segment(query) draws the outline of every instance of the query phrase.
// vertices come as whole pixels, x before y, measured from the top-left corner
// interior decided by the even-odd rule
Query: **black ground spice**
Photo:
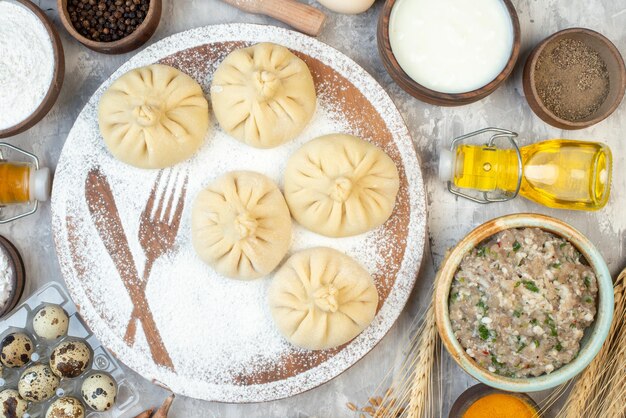
[[[557,116],[568,121],[578,121],[586,119],[593,115],[601,106],[607,98],[610,87],[609,74],[605,62],[597,52],[582,41],[566,38],[547,45],[538,58],[535,69],[535,81],[539,98],[547,108]]]
[[[149,8],[150,0],[68,0],[67,7],[71,23],[81,35],[91,40],[101,42],[109,42],[119,40],[131,34],[144,20]]]

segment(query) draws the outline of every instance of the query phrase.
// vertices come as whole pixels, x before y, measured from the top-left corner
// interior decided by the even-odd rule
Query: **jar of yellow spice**
[[[478,384],[468,389],[456,400],[449,414],[449,418],[541,418],[540,410],[537,404],[528,395],[520,393],[511,393],[492,388],[482,384]]]

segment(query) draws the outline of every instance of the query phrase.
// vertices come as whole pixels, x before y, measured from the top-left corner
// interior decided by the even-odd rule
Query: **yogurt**
[[[390,42],[393,53],[400,66],[414,81],[429,89],[444,93],[462,93],[478,89],[493,81],[505,67],[512,53],[514,37],[512,20],[505,5],[502,0],[398,0],[392,9],[389,27]]]

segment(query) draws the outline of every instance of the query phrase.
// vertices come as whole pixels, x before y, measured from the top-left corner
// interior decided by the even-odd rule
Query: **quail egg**
[[[38,363],[27,368],[19,379],[18,386],[19,393],[25,400],[35,402],[42,402],[50,398],[55,395],[55,392],[59,385],[59,379],[52,371],[48,365]]]
[[[65,341],[56,346],[50,357],[50,366],[52,370],[57,376],[67,378],[73,378],[77,377],[88,367],[91,357],[91,352],[89,348],[84,342],[72,340],[70,341]]]
[[[30,359],[30,357],[34,350],[34,345],[29,337],[23,333],[11,333],[4,338],[0,344],[0,360],[6,367],[13,368],[21,367],[27,363]]]
[[[17,390],[8,389],[0,392],[0,418],[22,418],[27,409],[28,404],[20,395]]]
[[[53,340],[61,337],[67,334],[69,323],[69,319],[67,313],[58,305],[45,305],[36,313],[33,319],[33,327],[36,334],[40,337],[47,340]]]
[[[81,390],[82,397],[85,403],[91,408],[97,411],[105,411],[110,409],[114,404],[116,399],[117,391],[116,383],[109,375],[100,373],[94,373],[84,380]]]
[[[46,413],[45,418],[84,418],[85,412],[84,408],[80,401],[73,397],[61,397],[52,403],[49,407]]]

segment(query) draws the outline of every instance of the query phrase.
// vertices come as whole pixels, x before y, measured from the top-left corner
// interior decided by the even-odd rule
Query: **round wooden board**
[[[339,375],[371,350],[381,340],[399,316],[411,293],[422,259],[426,229],[425,194],[419,162],[411,138],[399,112],[381,86],[359,66],[337,50],[301,34],[276,27],[241,24],[208,26],[180,33],[160,41],[133,57],[98,89],[78,117],[66,141],[57,169],[52,198],[52,225],[58,257],[66,284],[83,318],[102,343],[124,363],[148,379],[158,380],[180,394],[210,401],[237,402],[258,402],[282,398],[309,390]],[[282,172],[291,153],[311,138],[333,132],[351,133],[378,145],[389,154],[398,167],[401,185],[393,215],[382,227],[357,237],[338,239],[321,237],[296,226],[291,253],[323,244],[343,251],[364,265],[374,278],[381,301],[373,323],[353,341],[335,349],[319,351],[300,350],[286,342],[274,327],[265,298],[271,276],[247,283],[221,277],[197,258],[190,242],[190,208],[197,192],[217,177],[235,168],[261,171],[282,186]],[[115,79],[133,68],[157,62],[174,66],[198,80],[208,97],[213,72],[229,51],[260,42],[273,42],[288,47],[308,64],[314,78],[318,95],[318,109],[310,125],[296,140],[272,150],[255,150],[228,137],[213,120],[204,146],[193,159],[166,170],[141,170],[124,165],[109,154],[98,131],[97,108],[100,97]],[[157,202],[171,196],[173,207],[165,229],[152,228],[151,233],[167,230],[170,234],[168,251],[153,261],[144,250],[146,227],[145,216],[152,197]],[[147,280],[140,279],[147,265],[153,266]]]

